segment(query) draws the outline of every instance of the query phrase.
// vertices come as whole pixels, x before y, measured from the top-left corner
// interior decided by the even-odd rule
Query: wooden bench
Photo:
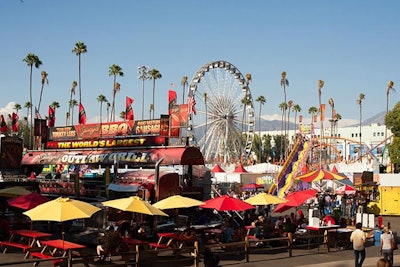
[[[12,242],[6,241],[0,241],[0,246],[3,247],[3,246],[5,247],[3,251],[3,255],[6,251],[8,246],[9,247],[14,247],[19,248],[23,250],[23,252],[26,252],[29,248],[30,250],[31,246],[19,243]]]
[[[42,253],[42,252],[35,251],[30,253],[31,256],[34,257],[42,259],[50,259],[54,257],[51,255]],[[50,261],[52,261],[53,262],[53,266],[56,266],[58,262],[59,263],[63,261],[62,259],[55,259]],[[35,266],[39,264],[37,263],[35,263]]]

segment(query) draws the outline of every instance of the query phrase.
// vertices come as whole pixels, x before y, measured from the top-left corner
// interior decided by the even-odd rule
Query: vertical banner
[[[126,120],[134,120],[134,113],[131,105],[134,101],[134,99],[127,96],[126,97]]]
[[[168,115],[161,115],[160,118],[160,136],[167,137],[169,136],[169,126],[170,116]]]
[[[173,105],[171,111],[170,118],[171,116],[170,127],[170,137],[179,137],[180,127],[180,106],[178,105]]]
[[[55,123],[55,109],[51,106],[49,106],[48,111],[48,126],[50,127],[54,127]]]
[[[177,100],[177,95],[176,91],[170,90],[168,92],[168,107],[169,115],[173,114],[172,113],[172,110],[174,106],[175,104],[176,106]]]
[[[302,123],[303,117],[303,115],[299,115],[299,123]]]
[[[19,122],[18,124],[19,116],[15,113],[13,111],[12,116],[12,131],[14,132],[18,132]]]
[[[180,120],[180,126],[183,127],[187,127],[188,121],[188,115],[189,117],[188,108],[188,104],[181,104],[180,107],[180,112],[179,116]]]
[[[7,131],[7,124],[5,120],[3,115],[1,115],[0,124],[0,132],[5,134]]]
[[[321,104],[320,109],[320,121],[324,121],[325,119],[326,104]]]
[[[79,105],[79,124],[86,124],[86,115],[85,110],[81,102]]]
[[[188,109],[188,113],[190,114],[192,114],[197,115],[195,106],[196,104],[193,92],[192,90],[189,90],[188,101],[187,99]]]

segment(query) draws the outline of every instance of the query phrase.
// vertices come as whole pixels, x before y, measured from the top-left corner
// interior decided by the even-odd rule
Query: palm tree
[[[113,65],[109,67],[109,76],[113,76],[113,93],[112,107],[111,111],[112,121],[115,121],[115,99],[116,93],[120,91],[120,84],[116,82],[117,75],[118,76],[123,77],[124,75],[124,74],[121,67],[115,64],[113,64]]]
[[[319,80],[318,83],[318,95],[319,105],[320,121],[320,135],[321,141],[323,138],[323,122],[321,118],[322,114],[321,105],[321,101],[322,89],[324,85],[324,81],[323,80]]]
[[[259,120],[258,122],[260,143],[260,154],[259,161],[261,164],[262,151],[261,147],[262,147],[261,128],[261,115],[262,107],[265,103],[266,101],[265,97],[261,95],[255,100],[260,103],[259,110]]]
[[[287,125],[288,135],[289,137],[290,125],[289,127],[290,121],[290,112],[294,104],[293,100],[289,100],[287,104],[288,115],[287,116]]]
[[[47,76],[48,78],[48,73],[46,71],[42,71],[41,74],[42,79],[41,80],[41,88],[39,101],[38,106],[38,112],[40,112],[40,108],[42,99],[42,95],[44,86],[46,83],[48,86],[49,82],[48,80]]]
[[[309,108],[308,113],[311,114],[311,125],[313,129],[314,127],[313,128],[314,123],[314,119],[315,113],[319,112],[318,111],[317,107],[313,106]],[[314,131],[314,129],[311,130]]]
[[[359,123],[359,137],[360,151],[360,155],[362,155],[362,136],[361,138],[362,133],[361,128],[362,130],[362,103],[365,98],[365,96],[362,92],[361,94],[360,92],[359,97],[357,100],[357,102],[359,106],[360,119]]]
[[[335,112],[334,106],[334,102],[333,98],[329,98],[328,102],[331,107],[331,137],[333,136],[334,116],[335,116],[334,112]]]
[[[394,91],[395,93],[395,89],[393,87],[394,84],[393,81],[389,81],[387,86],[386,95],[386,117],[388,113],[389,99],[389,97],[390,91]],[[387,126],[385,126],[385,147],[387,142],[387,140],[386,142],[387,136]]]
[[[120,118],[124,120],[125,122],[126,118],[126,112],[125,111],[121,111],[120,114]]]
[[[71,116],[71,125],[74,125],[74,121],[73,120],[74,116],[74,112],[75,106],[78,106],[78,102],[74,99],[71,99],[69,102],[70,114],[71,114],[70,118]]]
[[[33,103],[32,98],[32,78],[33,66],[35,66],[35,68],[39,68],[42,63],[39,58],[39,57],[32,53],[30,53],[22,60],[27,63],[27,64],[30,69],[30,98],[29,102],[32,103]],[[33,117],[32,104],[30,108],[30,113],[31,117],[30,120],[31,127],[28,129],[30,130],[29,135],[30,136],[29,147],[32,148],[33,142],[33,133],[32,129],[33,123]]]
[[[284,138],[285,140],[281,140],[280,145],[280,155],[281,155],[280,160],[282,163],[283,158],[284,157],[282,157],[284,153],[282,153],[283,149],[283,145],[284,141],[286,144],[286,133],[284,135],[283,130],[283,125],[285,122],[285,112],[287,108],[287,103],[285,102],[281,102],[283,103],[279,104],[279,109],[283,110],[282,111],[282,116],[281,123],[282,121],[281,134],[282,138]],[[285,149],[286,151],[286,148]]]
[[[246,74],[246,87],[244,87],[245,91],[245,95],[244,97],[241,101],[243,105],[242,123],[242,134],[244,130],[245,117],[246,113],[246,108],[249,103],[250,105],[250,100],[248,96],[248,88],[251,81],[252,83],[252,75],[250,74]]]
[[[79,102],[80,104],[82,99],[81,88],[81,54],[87,53],[87,46],[82,42],[78,42],[74,44],[76,45],[72,51],[74,53],[78,56],[78,71],[79,93]]]
[[[21,105],[17,103],[14,105],[14,109],[16,110],[16,114],[18,114],[18,111],[22,109]]]
[[[152,110],[152,114],[151,118],[154,119],[154,115],[155,99],[154,101],[155,93],[155,83],[156,79],[161,79],[162,77],[161,73],[157,70],[158,69],[152,68],[148,73],[151,80],[153,80],[153,88],[152,103],[152,107],[151,105]]]
[[[301,112],[302,109],[301,108],[299,104],[295,104],[292,108],[292,112],[293,110],[295,114],[295,132],[297,129],[297,116],[299,112]]]
[[[120,91],[120,85],[118,82],[114,84],[113,97],[111,111],[110,115],[111,117],[110,121],[115,121],[115,99],[116,93]]]
[[[28,119],[30,108],[31,110],[32,106],[31,102],[27,101],[29,102],[25,102],[24,107],[27,108],[27,116],[26,116]]]
[[[286,90],[286,86],[289,86],[289,82],[286,78],[287,74],[286,71],[283,71],[281,74],[281,79],[280,84],[283,89],[284,93],[284,103],[288,103],[287,102],[286,97],[287,99]],[[287,104],[284,106],[285,108],[283,111],[283,117],[282,128],[284,128],[285,143],[284,145],[286,151],[286,114]]]
[[[70,92],[69,106],[69,110],[68,112],[70,116],[71,114],[71,112],[73,116],[73,111],[72,113],[71,110],[71,106],[70,104],[72,100],[73,95],[75,95],[75,91],[76,87],[78,84],[75,80],[74,82],[73,80],[72,85]],[[67,123],[68,121],[67,126],[69,123],[69,118],[68,116],[68,120]],[[73,122],[73,119],[72,120]],[[72,124],[73,126],[73,123]]]
[[[97,97],[97,101],[100,102],[100,125],[102,122],[102,106],[103,102],[107,102],[107,100],[105,96],[101,94]]]
[[[185,103],[185,89],[187,85],[188,87],[188,78],[187,76],[183,76],[181,81],[182,89],[182,103]]]

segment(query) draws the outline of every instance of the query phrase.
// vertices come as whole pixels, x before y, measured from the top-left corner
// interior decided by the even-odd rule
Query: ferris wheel
[[[188,88],[188,95],[193,96],[196,102],[195,108],[196,114],[190,114],[188,121],[188,126],[187,130],[192,144],[198,146],[202,152],[206,163],[227,163],[248,158],[251,153],[252,144],[254,139],[254,106],[250,90],[245,78],[236,66],[226,61],[217,61],[205,64],[196,72]]]

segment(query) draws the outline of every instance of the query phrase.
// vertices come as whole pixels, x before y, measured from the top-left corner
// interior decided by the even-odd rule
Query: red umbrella
[[[300,176],[296,177],[296,180],[298,180],[310,183],[313,182],[317,182],[321,180],[342,180],[346,178],[347,177],[345,177],[333,172],[321,169],[317,169],[317,170],[310,172]]]
[[[236,173],[247,173],[248,171],[244,168],[242,164],[241,164],[237,166],[234,171]]]
[[[214,198],[209,200],[205,201],[205,204],[201,205],[200,204],[200,208],[204,208],[213,209],[220,211],[242,211],[256,208],[254,206],[239,199],[231,197],[227,195],[222,195],[224,196]]]
[[[26,195],[18,196],[18,197],[7,200],[8,204],[11,206],[19,208],[25,210],[29,210],[33,208],[50,200],[50,199],[44,196],[43,196],[36,192]]]
[[[304,202],[310,198],[315,196],[317,192],[317,190],[313,189],[309,189],[307,190],[291,192],[284,198],[288,201],[287,202],[279,204],[274,210],[273,212],[278,212],[280,213],[285,211],[293,207],[297,207],[304,203]]]
[[[259,184],[253,183],[249,183],[242,187],[242,190],[256,190],[262,188],[264,188],[264,186]]]
[[[221,165],[217,164],[211,169],[211,172],[215,172],[213,173],[218,172],[226,172],[219,166]]]

